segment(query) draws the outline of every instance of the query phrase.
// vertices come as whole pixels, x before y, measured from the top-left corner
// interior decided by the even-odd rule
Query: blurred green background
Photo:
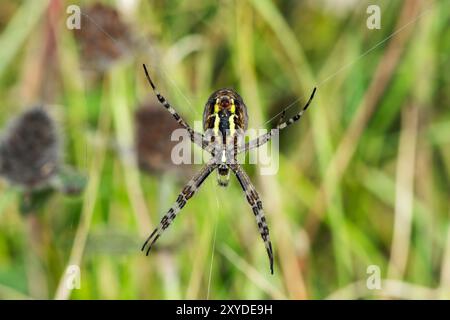
[[[4,180],[0,181],[0,299],[186,299],[371,299],[450,298],[450,221],[449,210],[450,164],[450,20],[449,1],[358,1],[354,0],[288,1],[275,0],[169,1],[134,0],[100,1],[29,0],[0,2],[0,126],[5,129],[9,120],[32,106],[41,104],[56,117],[64,143],[64,160],[88,178],[84,193],[74,198],[56,192],[34,212],[21,214],[19,200],[21,191]],[[236,88],[248,106],[251,128],[270,128],[278,122],[274,116],[293,103],[287,114],[292,116],[308,98],[313,86],[318,86],[317,96],[302,121],[280,133],[279,172],[265,177],[256,165],[245,166],[262,197],[275,251],[275,274],[271,277],[266,254],[251,211],[237,182],[232,176],[229,188],[219,188],[213,174],[157,243],[149,258],[140,252],[141,243],[173,203],[184,184],[199,166],[170,166],[170,135],[172,123],[155,99],[145,79],[141,63],[147,64],[159,89],[189,123],[201,119],[204,103],[211,92],[226,85]],[[381,10],[381,30],[367,28],[367,6],[377,4]],[[81,30],[70,30],[66,24],[73,13],[69,5],[81,6]],[[73,265],[80,268],[80,287],[72,290],[67,276],[73,274]],[[366,282],[373,283],[379,269],[382,288],[370,290]]]

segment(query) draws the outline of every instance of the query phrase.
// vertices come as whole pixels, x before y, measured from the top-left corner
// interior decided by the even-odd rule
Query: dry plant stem
[[[107,137],[110,125],[110,115],[108,111],[108,106],[105,105],[105,101],[102,101],[101,111],[99,118],[98,130],[94,140],[97,145],[95,147],[95,155],[92,160],[88,175],[89,179],[87,187],[84,196],[83,206],[79,224],[77,230],[68,263],[59,282],[55,297],[56,300],[65,300],[69,298],[72,290],[66,285],[66,271],[68,266],[73,265],[80,266],[90,227],[98,192],[105,155],[106,143],[102,137]]]
[[[272,298],[275,299],[288,299],[288,297],[284,294],[269,281],[268,281],[267,277],[262,274],[252,266],[243,259],[235,252],[228,246],[224,245],[219,249],[222,254],[230,261],[245,275],[258,287]]]
[[[126,73],[127,71],[126,65],[118,65],[111,71],[110,76],[111,83],[109,92],[110,96],[110,106],[112,107],[115,130],[115,136],[119,146],[119,150],[125,183],[126,189],[138,229],[139,236],[143,238],[147,236],[148,231],[152,229],[152,223],[147,205],[145,200],[145,196],[140,183],[140,174],[137,163],[137,157],[135,151],[122,151],[132,149],[133,144],[133,134],[134,130],[129,108],[130,103],[126,100],[128,87],[130,85],[127,81]],[[173,294],[178,286],[177,269],[172,267],[173,259],[170,254],[156,255],[158,269],[162,276],[166,290],[167,298],[179,298]],[[145,263],[150,264],[155,262],[147,259]],[[153,269],[149,268],[145,272]]]
[[[3,76],[11,63],[17,56],[19,51],[22,47],[29,35],[34,32],[42,16],[49,4],[49,0],[37,1],[30,0],[28,1],[23,1],[23,5],[21,5],[0,35],[0,46],[2,49],[0,52],[0,78]]]
[[[160,251],[156,258],[158,262],[159,271],[163,280],[165,292],[165,299],[181,299],[180,279],[179,274],[179,267],[174,256],[171,252]],[[158,184],[159,184],[159,208],[157,212],[163,212],[172,203],[168,203],[169,199],[170,192],[173,186],[174,182],[172,178],[169,174],[165,173],[160,177]],[[151,260],[146,259],[146,265],[152,263]],[[148,233],[149,228],[144,232]]]
[[[212,224],[207,223],[206,227],[199,228],[201,231],[201,238],[195,245],[191,275],[190,276],[188,287],[186,291],[186,299],[198,299],[200,296],[200,291],[202,287],[202,282],[207,274],[208,262],[209,255],[210,251],[210,246],[212,246],[214,233],[214,229]],[[213,207],[209,201],[207,211],[217,211],[218,209],[216,203]],[[212,179],[209,181],[211,189],[217,188],[216,182]],[[213,220],[212,215],[209,216],[211,223]],[[214,203],[218,200],[214,199]]]
[[[289,62],[285,63],[286,57],[280,60],[281,65],[292,65],[287,70],[287,74],[291,74],[294,69],[294,81],[297,85],[297,90],[301,95],[304,91],[304,87],[299,84],[302,84],[311,87],[318,83],[314,77],[313,72],[306,58],[305,53],[296,36],[272,2],[264,0],[251,2],[260,15],[265,19],[268,25],[272,28],[285,52]],[[312,132],[315,141],[314,145],[315,151],[319,156],[314,166],[319,168],[319,172],[324,176],[329,162],[332,157],[333,148],[328,117],[328,106],[333,102],[319,94],[315,100],[314,108],[314,112],[308,113],[311,118]],[[338,272],[340,281],[346,281],[348,270],[351,270],[349,241],[346,240],[346,232],[341,231],[345,227],[341,205],[342,201],[339,195],[334,195],[334,204],[330,205],[330,209],[327,213],[332,222],[331,227],[333,238],[339,239],[333,243],[342,243],[342,245],[335,245],[336,259],[338,267]],[[301,268],[294,265],[299,263],[292,260],[295,255],[295,249],[292,244],[294,242],[290,240],[288,245],[292,251],[287,255],[283,254],[283,259],[290,259],[289,275],[284,273],[286,283],[288,286],[288,290],[301,290],[302,282],[299,277]],[[293,277],[298,281],[292,281]],[[283,214],[283,210],[281,210],[280,214]],[[279,223],[278,219],[274,223]],[[296,102],[291,104],[292,107]],[[325,102],[325,98],[329,103]]]
[[[352,283],[344,287],[339,289],[328,296],[326,299],[330,300],[361,299],[372,297],[381,297],[391,299],[402,299],[406,300],[413,299],[435,299],[439,298],[439,290],[396,280],[382,280],[380,290],[371,290],[367,289],[366,281],[360,281]]]
[[[197,249],[194,254],[191,274],[188,286],[186,293],[186,299],[198,299],[200,296],[200,292],[202,285],[202,280],[204,280],[204,276],[207,275],[207,270],[209,247],[209,242],[211,241],[213,234],[213,228],[207,228],[203,227],[203,231],[200,240],[201,244],[196,245]]]
[[[20,96],[22,100],[24,105],[31,105],[36,103],[36,99],[39,95],[39,92],[42,82],[44,63],[36,63],[36,60],[42,60],[45,51],[40,41],[39,37],[37,37],[31,41],[26,51],[23,63],[23,69],[21,73],[21,79]],[[35,33],[39,33],[39,29],[38,28]]]
[[[6,299],[13,300],[11,299],[24,300],[28,300],[32,299],[30,296],[20,292],[13,288],[0,284],[0,299]]]
[[[173,300],[182,299],[180,287],[179,266],[173,255],[169,252],[160,252],[158,256],[158,264],[160,267],[160,272],[162,273],[165,291],[165,295],[164,299]]]
[[[277,179],[273,176],[267,176],[263,179],[259,179],[262,187],[262,197],[270,195],[271,201],[265,203],[267,215],[278,219],[269,219],[269,223],[273,226],[274,248],[275,255],[280,259],[281,272],[291,299],[307,299],[307,293],[301,269],[296,258],[297,255],[293,240],[285,237],[289,233],[289,218],[283,209],[283,202],[280,195],[280,187]],[[240,71],[242,91],[247,100],[248,105],[253,106],[261,106],[261,101],[259,97],[254,66],[252,44],[248,40],[253,32],[251,10],[244,9],[250,9],[246,3],[239,3],[236,13],[238,29],[237,44],[239,65],[237,66]],[[259,108],[253,107],[252,111],[252,118],[258,121],[262,118],[261,112]]]
[[[361,136],[376,108],[380,99],[389,83],[403,53],[406,45],[413,33],[414,28],[411,26],[395,36],[390,42],[386,51],[380,61],[372,81],[363,98],[348,128],[344,134],[329,165],[328,165],[324,179],[316,197],[308,219],[306,228],[312,239],[316,232],[326,207],[329,203],[354,154]],[[396,24],[395,30],[402,27],[416,17],[420,10],[420,0],[412,0],[404,3],[400,16]]]
[[[25,219],[27,235],[28,235],[27,239],[28,243],[27,246],[26,265],[29,295],[35,299],[48,299],[48,292],[47,277],[44,268],[42,264],[44,255],[42,244],[42,239],[41,235],[42,231],[36,212],[29,212]]]
[[[391,245],[391,253],[388,270],[388,278],[393,278],[402,279],[405,273],[410,245],[410,238],[412,226],[414,190],[414,178],[417,138],[419,112],[417,106],[412,106],[403,110],[402,117],[402,130],[400,136],[396,173],[396,188],[395,211],[393,238]]]
[[[211,288],[212,274],[214,263],[215,249],[216,245],[217,233],[217,229],[219,208],[219,202],[216,194],[217,203],[218,209],[214,216],[214,225],[213,242],[211,250],[211,257],[209,270],[208,281],[206,296],[206,300],[210,299]]]
[[[266,203],[267,211],[274,212],[273,216],[278,218],[271,220],[273,225],[274,232],[277,245],[275,253],[278,257],[280,261],[279,265],[283,274],[284,282],[289,293],[290,299],[299,299],[303,300],[308,298],[308,296],[303,276],[303,272],[297,259],[298,253],[294,245],[295,240],[287,236],[291,234],[290,226],[288,222],[289,217],[286,216],[285,219],[280,219],[279,216],[285,214],[279,210],[283,207],[280,194],[281,194],[280,187],[277,179],[272,176],[267,176],[263,179],[260,179],[262,187],[263,194],[271,196],[271,201]]]
[[[441,297],[444,299],[450,299],[450,224],[447,228],[447,237],[442,260],[441,268],[440,281],[440,285]],[[449,215],[450,217],[450,213],[449,211]]]
[[[45,20],[44,26],[37,30],[42,33],[43,43],[41,37],[34,37],[28,50],[22,71],[22,78],[21,95],[25,105],[34,105],[36,101],[51,102],[52,98],[50,95],[53,94],[54,88],[49,86],[57,81],[55,69],[56,65],[54,62],[56,58],[57,43],[57,34],[59,30],[57,18],[61,15],[61,0],[51,0],[44,14]]]
[[[127,85],[125,81],[126,76],[124,68],[119,67],[114,69],[111,75],[110,96],[111,94],[111,105],[113,110],[116,138],[119,145],[119,149],[127,149],[133,147],[133,131],[131,117],[127,106],[129,102],[125,101]],[[126,185],[127,190],[138,227],[140,236],[145,237],[151,228],[151,222],[144,196],[139,179],[139,173],[136,156],[135,152],[122,152],[121,157]]]

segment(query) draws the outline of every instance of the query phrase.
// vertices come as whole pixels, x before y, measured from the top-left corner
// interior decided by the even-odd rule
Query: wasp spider
[[[237,161],[237,155],[258,147],[268,142],[277,131],[285,128],[300,119],[314,97],[316,89],[315,87],[308,101],[301,111],[284,123],[285,109],[276,128],[246,143],[239,143],[239,137],[247,130],[248,120],[247,109],[240,95],[232,89],[219,89],[212,94],[207,101],[203,115],[203,124],[204,134],[196,132],[186,123],[169,103],[157,90],[144,63],[144,69],[147,79],[161,104],[171,113],[174,118],[188,133],[192,142],[198,145],[211,154],[211,158],[203,168],[188,182],[179,195],[175,203],[162,219],[159,225],[149,236],[142,247],[143,252],[148,245],[146,253],[148,255],[153,245],[161,235],[169,226],[186,203],[195,193],[210,174],[217,169],[218,185],[227,187],[231,170],[234,173],[242,188],[255,216],[261,236],[264,242],[270,262],[270,270],[273,275],[273,252],[269,235],[269,231],[260,198],[249,177],[242,168]]]

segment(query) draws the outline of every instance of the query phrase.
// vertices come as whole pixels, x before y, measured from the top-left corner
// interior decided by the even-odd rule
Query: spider
[[[269,258],[271,275],[273,272],[273,252],[268,227],[260,198],[249,177],[237,161],[237,155],[261,146],[270,140],[274,134],[299,120],[310,104],[316,91],[315,87],[310,97],[306,104],[295,116],[284,122],[286,108],[282,113],[277,126],[270,131],[256,138],[245,143],[238,143],[239,138],[247,130],[248,122],[247,108],[239,94],[232,89],[226,88],[215,91],[208,99],[205,106],[203,116],[203,124],[204,134],[194,131],[181,117],[169,103],[157,90],[149,75],[146,65],[143,66],[146,77],[160,103],[171,113],[173,117],[188,133],[191,141],[211,154],[211,158],[207,163],[185,186],[179,195],[175,203],[162,218],[158,227],[152,232],[143,245],[141,251],[148,247],[145,255],[148,255],[152,247],[161,235],[169,226],[186,203],[195,193],[210,174],[217,169],[217,179],[219,186],[226,187],[229,181],[230,171],[235,175],[242,188],[255,216],[259,231],[264,243]]]

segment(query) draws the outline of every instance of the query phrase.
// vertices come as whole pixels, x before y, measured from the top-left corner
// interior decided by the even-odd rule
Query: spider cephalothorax
[[[248,121],[247,109],[241,97],[233,89],[221,89],[213,93],[209,98],[205,106],[203,117],[204,134],[194,131],[180,116],[161,94],[157,90],[149,75],[145,65],[144,66],[145,74],[159,101],[172,115],[177,122],[189,133],[191,141],[198,145],[211,154],[211,158],[203,168],[185,186],[174,204],[163,217],[158,227],[152,232],[143,245],[142,250],[150,243],[147,250],[147,255],[164,230],[171,224],[185,204],[195,193],[201,185],[212,172],[217,169],[219,186],[228,186],[230,170],[234,173],[244,192],[247,200],[255,216],[260,234],[264,242],[270,262],[270,270],[273,275],[273,252],[269,235],[269,231],[263,209],[262,203],[256,190],[248,176],[236,160],[237,155],[258,147],[269,141],[277,130],[272,130],[246,143],[241,143],[237,141],[247,129]],[[275,129],[281,130],[299,120],[313,99],[316,90],[315,87],[308,101],[300,112],[285,122],[280,121]],[[285,109],[280,120],[284,120]]]

